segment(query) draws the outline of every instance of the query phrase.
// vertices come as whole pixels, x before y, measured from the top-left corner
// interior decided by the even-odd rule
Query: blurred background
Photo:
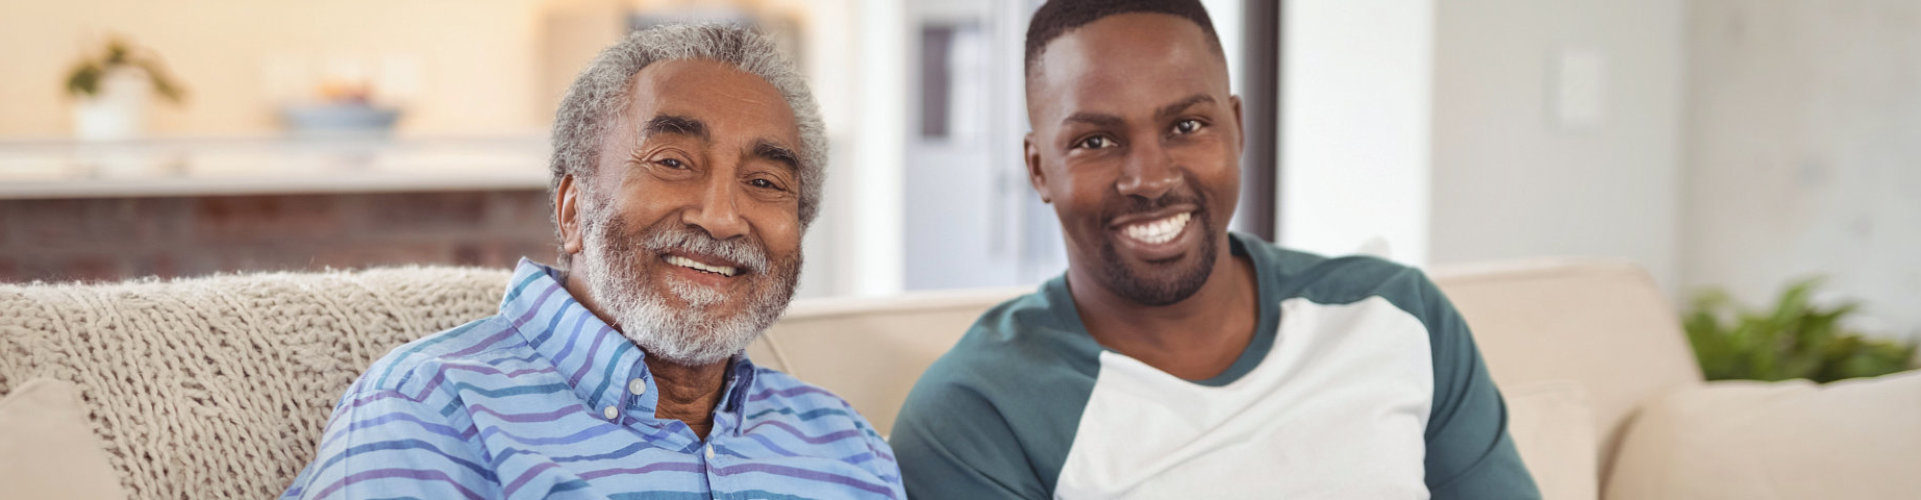
[[[886,295],[908,290],[1028,285],[1059,274],[1065,265],[1053,211],[1031,194],[1020,162],[1022,36],[1036,0],[146,0],[0,0],[0,281],[97,280],[425,263],[509,266],[522,255],[551,262],[554,244],[546,188],[547,127],[562,92],[595,53],[632,29],[682,20],[747,23],[773,36],[808,73],[823,109],[834,151],[823,215],[808,235],[801,296]],[[1921,2],[1900,0],[1209,0],[1249,122],[1242,202],[1234,227],[1297,248],[1328,254],[1369,253],[1424,267],[1553,256],[1611,256],[1638,263],[1682,306],[1702,290],[1721,290],[1738,303],[1765,304],[1796,279],[1821,277],[1815,301],[1861,303],[1849,323],[1876,336],[1921,339],[1921,335]]]

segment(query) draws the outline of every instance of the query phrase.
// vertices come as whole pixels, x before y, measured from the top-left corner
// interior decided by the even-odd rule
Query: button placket
[[[644,377],[644,366],[636,360],[633,370],[634,374],[625,385],[625,393],[616,397],[615,404],[604,407],[602,414],[606,419],[618,423],[620,415],[626,406],[641,404],[640,396],[646,392],[646,383]]]
[[[645,402],[643,395],[647,392],[646,374],[647,370],[644,361],[644,354],[639,354],[632,359],[626,375],[627,383],[615,385],[616,389],[619,393],[619,405],[622,412],[631,409],[638,410],[644,408]],[[645,417],[641,417],[636,419],[639,424],[652,426],[651,419]]]

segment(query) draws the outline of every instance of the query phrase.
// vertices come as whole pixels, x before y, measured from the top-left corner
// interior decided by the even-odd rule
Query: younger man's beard
[[[1137,272],[1122,261],[1112,235],[1102,240],[1099,249],[1100,263],[1096,277],[1113,293],[1147,306],[1163,306],[1180,302],[1194,295],[1206,283],[1216,263],[1218,247],[1211,219],[1207,197],[1200,192],[1190,194],[1172,193],[1153,200],[1136,197],[1118,197],[1109,199],[1100,220],[1111,221],[1125,214],[1151,211],[1182,203],[1198,207],[1189,224],[1190,230],[1201,231],[1201,246],[1198,260],[1183,268],[1160,270],[1146,274]]]
[[[601,213],[593,206],[584,206],[581,214],[586,220],[578,272],[583,272],[595,301],[623,335],[642,349],[645,355],[684,365],[703,365],[723,361],[744,350],[782,314],[794,294],[800,266],[800,255],[770,261],[764,249],[743,239],[718,240],[701,230],[670,221],[633,233],[618,215]],[[643,266],[669,266],[658,257],[673,248],[723,258],[738,264],[741,273],[732,279],[749,281],[750,291],[734,298],[698,285],[669,279],[667,286],[686,306],[676,308],[644,280]],[[738,313],[723,317],[717,310],[729,300],[744,301]]]

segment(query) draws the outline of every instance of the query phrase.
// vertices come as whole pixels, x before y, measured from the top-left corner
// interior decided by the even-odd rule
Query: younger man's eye
[[[1113,141],[1104,136],[1093,136],[1082,140],[1076,147],[1088,149],[1101,149],[1115,146]]]

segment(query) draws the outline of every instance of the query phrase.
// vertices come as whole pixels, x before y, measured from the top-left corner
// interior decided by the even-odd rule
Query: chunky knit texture
[[[372,361],[402,343],[493,314],[510,273],[506,270],[434,267],[410,267],[347,272],[258,274],[107,284],[0,285],[0,396],[32,378],[51,377],[77,384],[93,430],[103,443],[126,491],[134,498],[271,498],[286,488],[310,458],[336,399]]]

